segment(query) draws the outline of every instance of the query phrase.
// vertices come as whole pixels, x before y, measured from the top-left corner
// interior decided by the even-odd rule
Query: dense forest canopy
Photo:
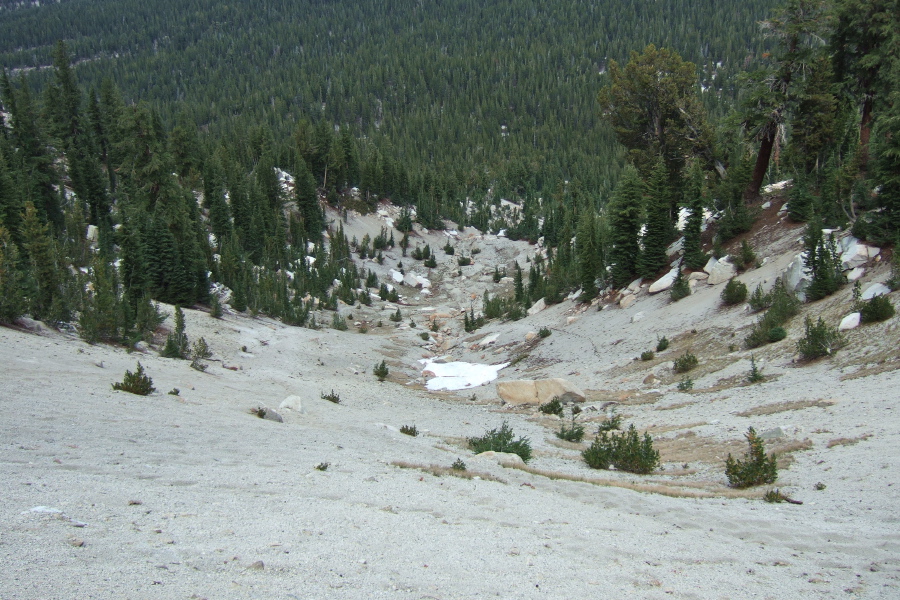
[[[315,325],[314,312],[397,295],[349,257],[385,261],[383,252],[398,246],[406,260],[414,218],[422,227],[470,226],[544,244],[526,274],[518,266],[514,298],[485,298],[483,315],[466,314],[466,329],[493,317],[515,318],[538,298],[552,303],[578,287],[584,300],[638,276],[655,277],[668,267],[679,211],[686,210],[683,266],[695,270],[705,264],[710,239],[700,240],[704,209],[717,212],[713,251],[751,229],[765,177],[792,177],[789,217],[808,224],[808,268],[826,279],[819,287],[832,294],[844,281],[821,227],[852,226],[854,234],[881,244],[894,242],[900,230],[900,14],[897,0],[787,0],[786,4],[658,1],[541,3],[524,0],[487,2],[268,2],[224,4],[209,0],[144,2],[68,0],[49,5],[0,1],[0,323],[25,315],[59,324],[76,322],[84,338],[132,344],[154,330],[160,316],[152,300],[179,305],[209,304],[214,314],[221,295],[234,310],[267,314],[297,325]],[[382,198],[405,207],[394,229],[371,239],[347,241],[338,221],[326,224],[324,209],[371,211]],[[431,249],[416,247],[410,257],[433,269]]]
[[[151,103],[170,127],[180,112],[214,134],[241,137],[248,128],[263,124],[285,143],[301,119],[326,121],[367,139],[411,171],[428,166],[441,173],[451,173],[471,185],[501,184],[501,192],[520,187],[549,194],[561,180],[577,180],[593,193],[608,194],[624,159],[609,128],[600,121],[595,97],[610,59],[622,60],[650,43],[671,48],[696,65],[707,92],[703,99],[709,109],[721,115],[734,96],[734,74],[759,60],[767,45],[757,25],[779,0],[750,0],[746,2],[615,0],[561,2],[452,0],[437,2],[401,0],[387,4],[373,0],[317,2],[264,0],[251,3],[225,3],[213,0],[71,0],[7,12],[0,19],[0,64],[11,70],[29,69],[28,80],[38,89],[48,80],[54,43],[65,39],[83,86],[97,88],[106,76],[116,82],[127,102],[139,99]]]

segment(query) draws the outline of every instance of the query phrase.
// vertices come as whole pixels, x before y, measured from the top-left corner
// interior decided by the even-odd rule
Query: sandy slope
[[[491,385],[467,393],[433,394],[423,391],[414,360],[435,353],[434,343],[417,339],[423,329],[393,328],[379,302],[370,312],[344,307],[358,318],[384,316],[384,326],[362,333],[287,328],[271,321],[228,315],[221,321],[187,310],[188,335],[206,338],[216,355],[205,374],[190,369],[188,363],[86,344],[62,333],[0,330],[0,598],[672,598],[895,598],[900,596],[900,526],[898,522],[900,373],[896,368],[900,318],[851,332],[848,347],[833,358],[803,367],[793,362],[792,340],[755,352],[770,380],[754,386],[739,385],[749,366],[749,353],[737,348],[755,316],[718,307],[719,286],[704,289],[674,306],[660,296],[642,297],[632,309],[581,310],[569,301],[517,323],[489,326],[477,334],[501,332],[495,344],[481,349],[452,322],[453,358],[496,364],[526,351],[529,357],[501,372],[501,378],[565,376],[588,391],[587,421],[600,420],[610,401],[641,429],[650,427],[663,449],[664,472],[647,477],[589,470],[574,447],[559,447],[551,431],[558,425],[527,410],[503,410]],[[781,427],[785,435],[772,444],[811,442],[780,475],[778,485],[804,505],[767,504],[755,497],[728,498],[721,463],[727,451],[743,452],[742,435],[751,424],[760,431]],[[461,441],[505,421],[534,443],[536,469],[611,481],[612,486],[553,479],[476,459]],[[476,269],[461,286],[448,267],[435,273],[436,296],[421,298],[408,289],[409,315],[460,307],[450,289],[484,284]],[[148,398],[113,391],[109,385],[140,359],[159,391]],[[669,362],[687,348],[701,356],[693,393],[679,393]],[[395,461],[447,467],[459,457],[485,477],[465,479],[392,466]],[[523,254],[524,246],[478,237],[483,265]],[[303,397],[303,412],[283,411],[285,423],[262,420],[247,412],[258,405],[275,408],[289,394]],[[671,349],[647,364],[633,359],[660,335],[674,340]],[[848,291],[809,309],[835,318],[846,308]],[[390,381],[379,385],[370,372],[374,363],[386,357],[392,369]],[[742,278],[772,281],[780,256]],[[523,345],[524,333],[549,326],[554,334],[534,346]],[[669,496],[616,487],[650,480]],[[811,406],[788,405],[744,417],[737,413],[799,399]],[[413,439],[396,430],[414,423],[422,434]],[[332,389],[342,398],[338,405],[319,399]],[[838,438],[859,438],[856,444],[827,445]],[[802,323],[795,318],[789,333],[797,339]],[[678,497],[700,491],[711,498]]]

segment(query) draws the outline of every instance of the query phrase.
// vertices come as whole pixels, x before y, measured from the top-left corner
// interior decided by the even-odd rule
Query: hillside
[[[439,264],[431,270],[393,250],[363,264],[385,280],[403,263],[409,285],[398,283],[399,305],[375,300],[371,307],[339,305],[349,330],[299,328],[226,310],[219,320],[200,310],[185,310],[188,337],[207,340],[213,354],[204,373],[141,344],[136,352],[92,344],[27,320],[0,330],[0,475],[5,484],[0,492],[0,598],[485,598],[639,597],[644,598],[895,598],[900,584],[895,520],[897,457],[900,317],[846,331],[846,346],[823,360],[801,362],[795,352],[807,314],[835,325],[851,310],[851,286],[810,305],[787,323],[787,339],[749,351],[742,343],[758,317],[744,305],[722,307],[721,288],[697,279],[691,295],[676,303],[638,283],[628,302],[612,291],[587,306],[568,299],[517,321],[492,321],[471,334],[462,331],[462,310],[514,285],[510,278],[494,282],[493,269],[535,259],[537,247],[472,230],[432,232],[416,227],[411,248],[429,243]],[[589,469],[579,455],[610,413],[653,435],[662,467],[650,475]],[[503,404],[496,389],[501,382],[556,377],[584,391],[585,444],[562,442],[554,435],[561,422],[531,407]],[[785,199],[774,196],[747,238],[762,264],[738,276],[751,287],[769,288],[801,251],[803,231],[779,212]],[[781,456],[776,484],[743,490],[726,487],[724,459],[747,449],[742,435],[752,425]],[[420,358],[508,365],[493,383],[454,392],[428,392]],[[524,469],[473,456],[464,441],[504,423],[531,440],[535,455]],[[374,236],[399,213],[385,203],[376,214],[349,213],[344,227],[348,237]],[[153,379],[157,392],[144,398],[110,388],[139,361]],[[887,279],[891,268],[885,251],[863,263],[862,290]],[[689,351],[698,357],[691,390],[680,391],[671,361]],[[760,497],[774,486],[803,505],[765,503]],[[665,336],[671,345],[646,362],[637,358]],[[387,382],[378,383],[371,368],[383,359],[390,368]],[[765,379],[752,385],[745,381],[753,356]],[[281,413],[280,423],[250,413],[261,406]],[[171,318],[155,337],[158,346],[173,325]],[[439,250],[449,238],[457,250],[453,257]],[[469,478],[448,468],[461,458]],[[403,425],[416,425],[418,437],[400,434]],[[338,404],[320,398],[331,391],[340,397]],[[462,255],[473,257],[473,266],[458,266]],[[401,322],[389,320],[399,306]],[[546,327],[549,337],[530,336]]]

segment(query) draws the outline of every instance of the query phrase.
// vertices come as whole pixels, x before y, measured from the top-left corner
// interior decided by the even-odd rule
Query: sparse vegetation
[[[430,337],[429,333],[425,332],[421,332],[419,335],[419,336],[422,340],[427,342],[430,338]]]
[[[653,448],[653,442],[651,437],[647,432],[641,439],[632,423],[627,431],[610,433],[605,431],[598,433],[590,447],[581,454],[590,468],[601,469],[608,469],[612,466],[619,470],[640,474],[649,474],[659,466],[659,452]]]
[[[843,338],[836,328],[826,324],[820,316],[814,325],[811,319],[808,315],[805,320],[805,336],[797,341],[797,349],[802,359],[809,360],[831,355],[843,345]]]
[[[577,407],[573,407],[571,421],[568,427],[565,423],[561,423],[560,428],[556,433],[556,437],[562,440],[576,443],[580,443],[584,439],[585,427],[581,424],[576,422],[576,416],[580,413],[580,409],[576,412]]]
[[[682,392],[686,392],[692,390],[694,386],[694,382],[692,378],[688,377],[684,377],[677,385],[677,389]]]
[[[178,396],[180,394],[180,390],[178,388],[174,388],[168,392],[168,395]]]
[[[744,302],[747,298],[748,290],[745,284],[735,278],[733,278],[728,281],[721,294],[721,299],[725,305],[735,305]]]
[[[751,367],[747,377],[748,383],[757,383],[762,381],[766,378],[762,374],[760,369],[756,366],[755,357],[751,354]]]
[[[793,504],[802,504],[802,502],[794,499],[781,492],[778,488],[776,488],[766,492],[763,497],[763,501],[770,503],[781,503],[785,502]]]
[[[470,266],[472,263],[472,258],[468,256],[459,256],[457,259],[458,266],[462,267],[465,266]]]
[[[607,432],[617,430],[621,428],[622,421],[623,419],[621,415],[617,414],[612,414],[605,420],[601,422],[598,426],[597,434],[600,434],[602,432]]]
[[[745,435],[749,448],[743,459],[734,459],[730,453],[726,460],[726,474],[730,487],[737,488],[745,488],[753,486],[773,483],[777,478],[777,470],[776,457],[773,453],[767,456],[763,440],[757,434],[752,426]]]
[[[860,313],[860,321],[863,323],[869,323],[885,321],[891,318],[895,315],[895,309],[889,298],[885,295],[877,295],[866,301],[860,301],[858,305],[858,310]]]
[[[541,339],[547,338],[551,335],[551,331],[549,328],[545,327],[541,327],[539,330],[538,334]]]
[[[404,425],[399,428],[400,433],[413,437],[417,437],[419,433],[415,425]]]
[[[332,316],[331,328],[341,331],[346,331],[348,328],[346,321],[339,313],[335,312]]]
[[[319,471],[327,471],[327,470],[331,464],[327,462],[322,462],[315,466],[315,469]]]
[[[149,395],[155,391],[152,380],[144,371],[142,366],[139,361],[135,372],[128,371],[127,369],[122,382],[116,382],[112,384],[113,389],[143,396]]]
[[[190,345],[187,337],[183,311],[180,306],[175,306],[175,330],[168,335],[163,349],[160,354],[166,358],[184,359],[188,358]]]
[[[389,373],[389,369],[383,359],[380,363],[376,364],[373,370],[373,374],[375,375],[379,382],[383,382],[388,377]]]
[[[699,365],[699,361],[697,357],[689,351],[687,351],[682,355],[674,360],[673,370],[677,373],[685,373],[691,371]]]
[[[400,308],[397,308],[396,312],[392,313],[389,318],[392,322],[397,322],[397,323],[401,322],[403,318],[401,313]]]
[[[691,292],[689,282],[684,276],[683,272],[679,266],[679,268],[675,279],[670,290],[670,298],[674,303],[690,295]]]
[[[658,339],[658,342],[656,348],[656,352],[662,352],[669,348],[669,342],[668,337],[664,336]]]
[[[341,400],[339,394],[332,389],[330,393],[326,393],[322,392],[320,396],[322,400],[325,400],[336,404],[340,404]]]
[[[477,454],[488,451],[511,453],[519,455],[525,463],[531,459],[532,452],[530,441],[527,437],[520,437],[514,440],[514,434],[507,422],[504,422],[499,429],[493,429],[487,432],[482,437],[473,437],[468,439],[468,447]]]
[[[799,313],[801,302],[777,280],[770,293],[757,297],[760,290],[759,286],[750,301],[751,307],[758,306],[767,306],[768,310],[757,322],[750,334],[745,340],[745,345],[749,348],[755,348],[765,344],[783,340],[786,336],[783,326],[789,319]]]
[[[554,396],[552,399],[547,402],[540,405],[538,410],[542,413],[547,414],[551,414],[556,415],[561,417],[563,414],[563,406],[558,396]]]
[[[467,467],[465,463],[462,459],[458,458],[451,464],[451,469],[458,471],[466,471]]]
[[[641,353],[640,357],[641,361],[649,361],[654,359],[655,355],[653,351],[645,351]]]

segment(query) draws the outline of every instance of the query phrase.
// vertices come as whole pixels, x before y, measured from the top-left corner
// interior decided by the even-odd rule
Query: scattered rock
[[[674,269],[662,276],[650,286],[648,292],[651,294],[655,294],[671,288],[677,276],[678,270]]]
[[[841,240],[841,247],[843,251],[840,258],[841,262],[841,266],[843,270],[853,269],[866,263],[872,258],[876,257],[880,252],[879,248],[867,245],[862,243],[856,238],[852,236],[847,236]]]
[[[261,560],[259,560],[255,562],[248,566],[248,569],[253,570],[264,570],[265,566],[264,562]]]
[[[85,546],[85,542],[83,539],[79,538],[73,538],[69,540],[69,544],[74,547],[83,547]]]
[[[495,333],[487,336],[478,342],[478,346],[485,347],[494,343],[500,337],[500,333]]]
[[[576,316],[571,316],[567,317],[567,325],[571,325],[573,323],[578,320],[578,317]]]
[[[689,281],[704,281],[708,280],[709,275],[705,272],[701,271],[693,272],[688,276]]]
[[[850,330],[855,328],[859,326],[861,317],[861,313],[855,312],[850,314],[843,318],[839,325],[839,330]]]
[[[526,333],[525,338],[526,341],[531,341],[537,338],[539,333],[532,331]]]
[[[518,454],[491,451],[487,451],[479,454],[475,455],[474,459],[488,460],[493,461],[502,466],[521,466],[525,464],[522,458]]]
[[[302,397],[294,395],[286,397],[279,405],[279,410],[291,410],[299,413],[303,413],[302,402]]]
[[[542,298],[536,302],[528,309],[527,314],[531,316],[540,312],[544,310],[546,306],[545,300]]]
[[[861,298],[863,300],[869,300],[877,296],[890,294],[891,292],[890,288],[885,285],[881,283],[873,283],[862,293]]]
[[[668,246],[666,253],[667,256],[671,256],[683,250],[684,238],[683,236]]]
[[[584,402],[585,398],[584,392],[566,380],[559,378],[541,380],[520,380],[497,383],[497,394],[505,403],[515,405],[538,405],[546,402],[555,397],[559,397],[561,402]]]
[[[40,332],[43,328],[43,324],[39,321],[26,317],[20,317],[16,322],[18,325],[31,332]]]
[[[635,280],[630,284],[629,285],[627,289],[632,292],[636,292],[640,290],[643,279],[639,278]]]
[[[736,267],[725,259],[719,260],[711,257],[703,270],[708,274],[707,283],[711,285],[716,285],[727,281],[736,275]]]
[[[628,308],[636,301],[637,297],[635,294],[626,294],[619,302],[619,306],[624,309]]]
[[[771,429],[763,431],[759,436],[762,440],[772,440],[779,439],[785,437],[785,433],[781,427],[776,427]]]
[[[640,311],[632,316],[631,321],[631,323],[635,323],[641,320],[644,316],[644,312]]]
[[[865,273],[865,267],[860,266],[850,270],[850,271],[845,274],[846,277],[849,282],[853,282],[861,278]]]

